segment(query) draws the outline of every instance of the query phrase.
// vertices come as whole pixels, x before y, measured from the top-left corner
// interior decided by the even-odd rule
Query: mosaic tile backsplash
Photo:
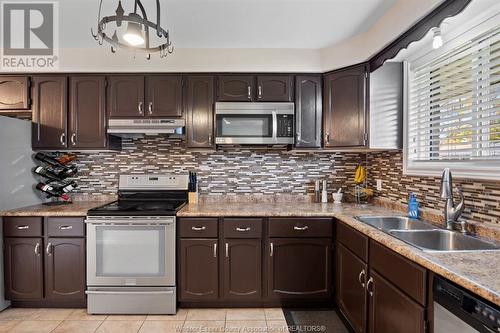
[[[444,209],[445,201],[439,197],[440,182],[440,178],[434,177],[421,177],[407,176],[403,175],[403,157],[401,152],[382,152],[378,153],[368,153],[367,160],[370,184],[375,189],[375,179],[382,179],[383,183],[382,191],[376,193],[380,196],[402,203],[407,203],[409,193],[413,192],[416,194],[421,207],[432,209],[442,212]],[[461,186],[464,194],[466,207],[463,216],[467,220],[478,222],[483,222],[494,223],[500,226],[500,181],[490,181],[463,179],[453,178],[454,187]]]
[[[160,173],[164,172],[185,173],[195,170],[198,174],[200,194],[221,195],[274,195],[278,194],[291,195],[303,195],[312,194],[314,190],[314,179],[328,179],[329,191],[337,190],[339,186],[350,187],[357,164],[364,161],[366,154],[350,153],[335,154],[329,153],[292,152],[281,150],[254,150],[200,151],[186,150],[182,141],[170,139],[160,136],[148,136],[141,139],[123,139],[123,148],[121,152],[78,153],[79,174],[76,179],[79,185],[76,193],[104,195],[116,193],[119,174],[132,173]]]

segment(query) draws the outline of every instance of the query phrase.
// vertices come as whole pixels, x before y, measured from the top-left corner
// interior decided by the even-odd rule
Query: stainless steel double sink
[[[407,243],[427,252],[451,252],[474,251],[491,251],[500,250],[500,244],[499,244],[476,237],[449,230],[439,229],[435,226],[425,221],[398,216],[357,216],[356,219],[362,222],[385,232]]]

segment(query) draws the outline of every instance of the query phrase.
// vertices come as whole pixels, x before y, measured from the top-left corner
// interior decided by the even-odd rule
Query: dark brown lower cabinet
[[[71,299],[84,299],[86,286],[85,277],[85,238],[48,238],[48,242],[45,249],[45,298],[55,300],[62,299],[66,300]]]
[[[216,300],[219,296],[219,289],[218,258],[219,252],[217,239],[181,239],[179,246],[180,254],[179,280],[180,297],[181,301],[197,301]]]
[[[328,298],[331,292],[330,263],[331,244],[332,240],[328,238],[269,238],[268,271],[269,276],[267,280],[269,297],[281,299],[284,298],[303,299],[314,298]]]
[[[369,333],[395,332],[414,333],[423,333],[425,330],[425,309],[406,295],[376,272],[371,270],[370,275],[373,281],[369,294],[369,305],[370,309],[369,322]]]
[[[353,253],[341,244],[338,244],[336,251],[336,299],[338,307],[344,316],[348,318],[353,330],[357,333],[361,333],[366,332],[367,306],[367,297],[365,289],[367,274],[367,264],[359,258]]]
[[[224,299],[240,300],[257,300],[261,298],[262,294],[262,290],[261,247],[261,239],[227,239],[224,244],[223,277]]]
[[[4,239],[5,249],[5,262],[4,266],[5,272],[5,294],[7,299],[12,300],[28,300],[41,299],[43,296],[43,277],[42,238],[11,238],[9,237]]]

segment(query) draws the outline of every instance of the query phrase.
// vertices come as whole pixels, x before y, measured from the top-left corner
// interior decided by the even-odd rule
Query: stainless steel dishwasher
[[[434,280],[433,296],[434,300],[434,333],[448,333],[452,332],[459,333],[468,333],[483,332],[487,333],[496,332],[500,332],[500,308],[476,295],[440,277],[436,277]]]

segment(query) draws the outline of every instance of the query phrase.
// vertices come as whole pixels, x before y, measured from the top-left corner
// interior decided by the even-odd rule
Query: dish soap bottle
[[[414,193],[410,193],[408,204],[408,217],[415,219],[418,219],[419,217],[419,205],[416,197]]]

